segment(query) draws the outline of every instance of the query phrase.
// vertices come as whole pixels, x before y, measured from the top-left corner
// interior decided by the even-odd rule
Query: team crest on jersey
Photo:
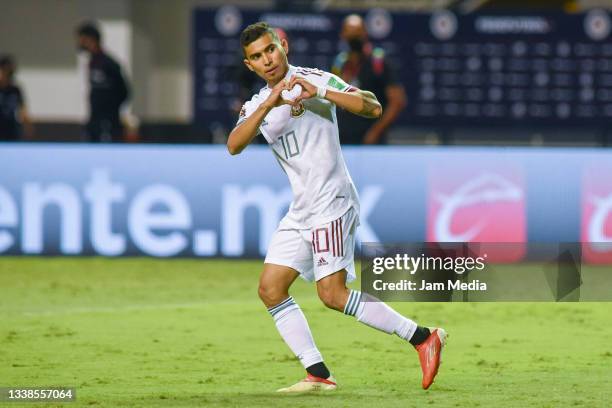
[[[304,114],[305,110],[304,106],[302,102],[299,102],[297,106],[291,106],[291,116],[295,118],[302,116]]]

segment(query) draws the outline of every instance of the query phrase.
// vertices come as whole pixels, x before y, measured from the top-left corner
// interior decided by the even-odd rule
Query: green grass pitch
[[[298,280],[292,293],[304,310],[320,350],[341,386],[338,392],[321,395],[275,395],[274,390],[299,380],[305,373],[281,339],[256,293],[261,261],[70,258],[0,258],[0,386],[75,386],[78,401],[61,406],[142,407],[234,406],[239,407],[363,407],[609,407],[612,402],[612,336],[611,303],[393,303],[397,310],[423,324],[445,326],[451,336],[436,383],[426,392],[420,388],[420,370],[415,352],[398,338],[375,331],[342,314],[324,308],[318,300],[314,286]],[[4,406],[28,406],[24,404],[0,403]],[[30,406],[59,406],[39,403]]]

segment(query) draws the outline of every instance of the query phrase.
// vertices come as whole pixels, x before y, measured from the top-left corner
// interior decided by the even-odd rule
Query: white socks
[[[315,344],[306,319],[300,308],[291,296],[277,305],[267,309],[274,319],[277,328],[281,336],[302,364],[306,368],[323,361],[322,356]],[[357,320],[369,326],[390,334],[395,334],[407,341],[411,339],[417,328],[417,323],[401,315],[386,304],[373,297],[351,289],[344,311],[348,315],[355,316]]]
[[[373,297],[351,289],[344,311],[345,314],[355,316],[357,320],[369,326],[390,334],[395,334],[407,341],[411,339],[418,325],[415,322],[401,315],[386,304]]]
[[[281,336],[295,355],[296,355],[304,367],[306,368],[323,361],[321,354],[315,344],[306,319],[299,306],[295,302],[291,296],[275,306],[268,308],[268,310],[273,317],[277,328]]]

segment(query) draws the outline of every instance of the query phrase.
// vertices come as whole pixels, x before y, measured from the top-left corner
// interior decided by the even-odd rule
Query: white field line
[[[17,311],[13,312],[5,310],[2,314],[27,316],[28,317],[51,316],[73,315],[78,314],[101,313],[115,313],[160,310],[187,309],[194,309],[210,307],[216,307],[220,304],[228,305],[235,304],[253,304],[255,308],[257,306],[265,307],[259,302],[255,300],[251,301],[226,301],[204,302],[179,303],[161,304],[149,304],[131,305],[104,307],[77,307],[64,309],[50,310],[25,311],[21,312]]]

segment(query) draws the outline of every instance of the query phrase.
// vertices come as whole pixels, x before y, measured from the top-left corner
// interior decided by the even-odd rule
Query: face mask
[[[358,38],[352,38],[347,41],[347,42],[351,51],[356,52],[362,52],[363,48],[364,42],[362,39]]]

